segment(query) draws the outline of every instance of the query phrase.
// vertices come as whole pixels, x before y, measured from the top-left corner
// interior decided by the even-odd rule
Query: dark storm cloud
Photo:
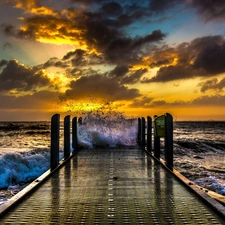
[[[74,58],[79,58],[79,61],[81,57],[82,59],[83,54],[84,56],[85,51],[81,49],[76,49],[75,51],[71,51],[66,54],[63,58],[63,60],[67,60],[76,57]]]
[[[169,0],[171,1],[165,0],[149,0],[149,9],[154,12],[159,13],[163,12],[169,9],[174,7],[177,4],[183,2],[180,0]]]
[[[141,77],[148,71],[145,67],[145,69],[134,70],[129,70],[129,67],[126,65],[121,65],[123,66],[119,66],[115,67],[111,72],[110,70],[109,77],[111,77],[117,79],[117,81],[121,84],[133,84],[139,82]]]
[[[225,78],[224,78],[220,81],[218,83],[218,79],[216,78],[214,78],[205,82],[200,83],[197,85],[201,87],[201,92],[203,92],[203,93],[208,90],[216,90],[219,91],[217,90],[221,91],[224,87],[225,89]]]
[[[143,46],[145,45],[159,42],[165,38],[165,34],[160,31],[160,30],[156,30],[149,34],[143,37],[137,37],[133,39],[131,38],[118,36],[118,37],[114,35],[115,38],[110,39],[110,41],[103,47],[106,47],[105,52],[106,59],[110,61],[111,62],[120,64],[122,62],[132,63],[137,62],[142,58],[139,56],[143,55],[142,50],[141,52]]]
[[[225,1],[223,0],[192,0],[188,2],[190,3],[192,7],[196,8],[198,12],[206,21],[213,20],[225,20]]]
[[[69,66],[68,63],[69,62],[66,62],[62,61],[57,58],[53,57],[54,58],[50,58],[47,62],[43,64],[43,68],[45,68],[45,69],[49,67],[54,67],[65,68]]]
[[[50,80],[44,75],[42,71],[31,68],[26,67],[18,63],[17,61],[13,60],[7,61],[3,60],[1,61],[0,62],[0,66],[3,68],[0,73],[0,90],[3,91],[8,91],[14,89],[20,90],[23,91],[35,90],[36,88],[50,85]]]
[[[71,0],[72,3],[76,3],[84,5],[89,5],[93,4],[100,3],[108,2],[108,0]]]
[[[154,30],[143,36],[136,37],[132,37],[127,34],[123,28],[134,23],[139,22],[149,14],[149,11],[139,6],[130,11],[126,10],[133,5],[126,4],[122,5],[118,2],[104,1],[95,1],[92,3],[101,3],[95,10],[85,7],[78,10],[75,8],[66,9],[62,11],[51,11],[55,14],[47,15],[30,15],[24,18],[21,29],[17,29],[11,25],[2,25],[6,35],[13,36],[17,38],[36,40],[40,40],[48,42],[55,41],[67,41],[76,45],[87,46],[88,50],[97,50],[98,53],[101,53],[108,63],[123,64],[126,60],[126,64],[136,62],[141,59],[146,52],[149,44],[157,44],[167,36],[160,30]],[[91,3],[91,1],[73,1],[77,3]],[[77,56],[77,60],[81,59],[82,55]],[[74,59],[74,64],[81,63]]]
[[[198,68],[202,68],[203,69],[209,74],[219,74],[225,72],[225,43],[221,44],[223,45],[218,45],[217,43],[213,42],[200,51],[194,63],[194,67],[198,69]]]
[[[157,71],[157,75],[149,79],[148,78],[144,78],[142,81],[142,83],[157,82],[166,82],[174,80],[184,79],[191,78],[192,75],[193,77],[193,71],[191,67],[178,66],[178,65],[176,66],[170,66],[162,67]]]
[[[89,18],[87,22],[86,21],[87,32],[84,33],[85,39],[89,46],[95,46],[98,51],[103,53],[107,61],[114,63],[118,63],[120,64],[126,62],[127,63],[139,60],[141,52],[141,48],[145,45],[153,43],[157,43],[165,38],[166,35],[159,30],[151,31],[153,32],[142,37],[138,37],[132,38],[124,34],[121,30],[114,27],[115,26],[110,26],[105,23],[104,20],[97,19],[93,19],[93,15],[89,13]]]
[[[206,21],[224,21],[225,19],[225,1],[223,0],[169,0],[171,1],[165,0],[149,0],[149,9],[153,12],[158,13],[162,13],[171,9],[177,7],[178,4],[183,4],[185,7],[185,5],[190,6],[197,11],[198,15],[204,19]]]
[[[202,50],[203,49],[207,48],[207,47],[212,45],[214,43],[218,43],[216,44],[222,45],[224,42],[224,36],[220,35],[212,35],[214,36],[209,36],[199,37],[193,40],[189,43],[180,44],[179,47],[180,49],[189,47],[187,48],[191,50],[197,51],[197,52]]]
[[[142,81],[143,83],[154,82],[166,82],[175,80],[186,79],[196,77],[208,77],[223,73],[225,72],[225,41],[223,36],[216,35],[218,36],[209,36],[195,39],[189,43],[186,42],[181,44],[174,48],[164,46],[160,49],[161,48],[156,48],[151,58],[153,62],[150,63],[150,67],[158,66],[162,65],[154,77],[149,78],[145,77]],[[164,63],[173,62],[176,61],[176,65],[166,65]]]
[[[102,56],[98,55],[95,53],[88,53],[87,51],[80,49],[76,49],[75,51],[71,51],[66,54],[62,59],[62,64],[63,62],[67,64],[70,62],[70,65],[75,67],[79,66],[79,67],[91,65],[96,65],[105,63],[104,62],[104,58],[103,60]]]
[[[119,78],[125,76],[129,71],[129,67],[126,65],[120,65],[122,66],[118,66],[113,69],[110,73],[110,74],[108,75],[117,77]]]
[[[65,68],[78,67],[80,68],[89,66],[94,65],[98,65],[103,63],[103,58],[95,53],[89,53],[84,50],[80,49],[76,49],[75,51],[71,51],[64,55],[62,59],[59,59],[55,57],[51,58],[46,62],[42,65],[38,66],[40,69],[43,68],[45,69],[51,67]]]
[[[71,62],[73,66],[80,66],[84,64],[85,58],[84,60],[85,51],[80,49],[77,49],[79,50],[74,51],[74,53],[72,57],[70,57]],[[67,57],[69,53],[68,52],[67,56],[64,56],[64,59],[67,58]]]
[[[75,81],[71,81],[70,87],[71,89],[66,91],[66,96],[67,98],[71,98],[76,100],[80,100],[87,97],[87,96],[91,96],[94,98],[106,99],[113,100],[129,100],[137,97],[140,96],[139,90],[137,89],[129,89],[123,85],[119,85],[117,81],[115,79],[111,79],[105,76],[101,75],[92,75],[94,76],[86,77],[82,77],[79,79]]]
[[[103,4],[102,8],[101,6],[101,11],[105,14],[109,16],[117,16],[123,13],[123,9],[122,6],[118,3],[114,2],[111,2]]]
[[[130,73],[130,74],[124,77],[120,82],[122,84],[134,84],[140,81],[141,77],[148,71],[145,67],[145,69],[140,69]]]

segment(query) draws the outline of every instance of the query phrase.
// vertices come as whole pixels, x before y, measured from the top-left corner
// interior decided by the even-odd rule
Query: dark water
[[[35,179],[50,168],[49,160],[50,156],[49,152],[50,142],[50,122],[0,122],[0,193],[0,205],[24,187],[28,183]],[[225,122],[174,122],[174,167],[189,179],[196,183],[219,193],[225,195]],[[105,146],[114,147],[124,145],[136,145],[137,127],[137,120],[128,120],[121,117],[116,119],[88,118],[84,125],[78,127],[78,134],[79,144],[86,148],[92,148],[96,146]],[[61,149],[60,158],[63,157],[62,147],[63,138],[61,138]],[[162,156],[163,154],[163,141],[162,143]],[[61,137],[64,137],[61,131]]]
[[[207,121],[209,122],[176,122],[174,125],[174,155],[175,157],[174,162],[174,167],[180,172],[188,178],[199,185],[219,193],[225,195],[225,122]]]

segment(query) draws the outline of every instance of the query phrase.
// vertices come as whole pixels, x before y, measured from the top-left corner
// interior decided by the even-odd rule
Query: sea
[[[0,205],[9,199],[50,168],[50,121],[12,122],[0,122]],[[174,121],[174,168],[193,182],[203,187],[207,188],[220,194],[225,195],[225,121]],[[126,118],[122,116],[112,117],[104,116],[87,116],[82,120],[82,124],[78,124],[78,143],[82,148],[107,147],[114,148],[120,146],[135,146],[137,137],[137,119],[133,118]],[[63,122],[61,122],[60,129],[60,159],[63,159]],[[161,144],[161,155],[163,159],[164,148],[164,144],[162,139]]]

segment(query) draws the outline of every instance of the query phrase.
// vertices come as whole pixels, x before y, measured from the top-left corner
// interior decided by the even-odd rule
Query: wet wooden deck
[[[61,168],[53,173],[43,184],[39,186],[35,192],[31,193],[17,205],[13,207],[4,215],[0,219],[0,224],[86,224],[90,225],[95,224],[129,224],[133,225],[142,224],[205,224],[225,224],[224,220],[192,192],[161,165],[143,150],[138,147],[133,148],[101,149],[97,149],[81,150],[76,154]]]

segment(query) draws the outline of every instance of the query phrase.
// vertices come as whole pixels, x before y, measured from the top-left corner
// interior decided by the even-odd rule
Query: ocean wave
[[[0,130],[7,131],[24,130],[50,130],[50,122],[0,122]]]
[[[0,178],[1,182],[0,185],[0,189],[4,189],[9,187],[10,186],[19,185],[23,185],[24,183],[28,183],[35,179],[49,169],[50,163],[50,156],[49,149],[38,149],[40,150],[29,151],[31,152],[15,153],[7,153],[0,157]]]

